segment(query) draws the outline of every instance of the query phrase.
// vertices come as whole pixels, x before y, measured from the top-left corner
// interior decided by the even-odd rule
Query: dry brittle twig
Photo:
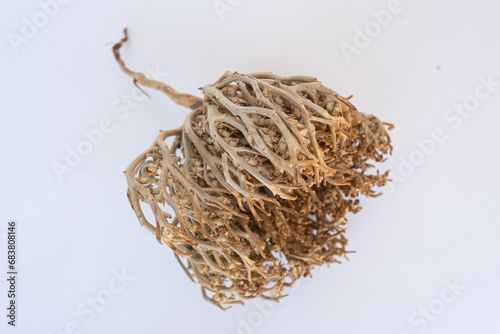
[[[227,71],[216,83],[202,87],[204,99],[180,93],[163,83],[148,79],[143,75],[127,68],[118,52],[127,38],[125,31],[125,38],[113,47],[115,56],[123,71],[134,78],[134,83],[160,90],[175,102],[192,110],[181,128],[161,132],[150,148],[136,158],[125,171],[130,202],[141,224],[172,249],[184,270],[191,279],[201,284],[204,298],[221,307],[259,296],[275,300],[282,297],[284,287],[293,285],[299,278],[309,275],[314,266],[337,262],[346,255],[347,241],[344,236],[347,213],[359,212],[359,195],[378,196],[373,188],[387,183],[387,173],[368,174],[371,161],[382,161],[393,151],[386,127],[393,127],[373,116],[361,113],[345,98],[325,87],[314,78],[303,76],[283,77],[268,73],[243,74]],[[141,202],[148,203],[156,221],[148,222],[141,208]],[[161,209],[166,204],[174,210],[175,218]],[[169,147],[165,142],[172,137],[174,143]]]

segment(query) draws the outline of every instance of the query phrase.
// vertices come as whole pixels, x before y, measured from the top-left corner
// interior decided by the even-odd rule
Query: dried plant
[[[164,83],[148,79],[144,75],[128,69],[120,57],[119,50],[128,37],[125,30],[125,37],[114,46],[114,54],[123,71],[134,79],[134,83],[157,89],[167,94],[174,102],[191,109],[182,127],[174,130],[162,131],[150,148],[137,157],[126,170],[129,200],[141,224],[156,235],[158,242],[168,245],[189,277],[201,284],[204,298],[221,307],[259,296],[275,300],[283,296],[284,287],[293,285],[299,278],[310,275],[311,269],[319,265],[336,262],[346,255],[347,240],[344,236],[347,213],[360,211],[358,196],[378,196],[373,188],[387,183],[388,172],[367,174],[373,161],[382,162],[392,149],[386,126],[391,129],[392,125],[384,123],[374,116],[361,113],[350,102],[311,77],[302,76],[282,77],[269,73],[242,74],[228,71],[216,83],[202,87],[204,99],[179,93]],[[149,222],[142,211],[141,202],[148,204],[155,218],[155,222]],[[175,213],[174,218],[164,210],[169,205]]]

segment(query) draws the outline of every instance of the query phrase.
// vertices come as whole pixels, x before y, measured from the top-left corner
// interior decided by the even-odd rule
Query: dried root
[[[381,162],[393,151],[386,127],[391,130],[392,125],[384,123],[374,116],[361,113],[350,102],[311,77],[302,76],[282,77],[269,73],[245,74],[226,72],[215,84],[203,86],[204,99],[179,93],[163,83],[147,79],[144,75],[129,70],[120,58],[119,51],[127,36],[114,47],[115,56],[123,71],[134,78],[134,82],[163,91],[175,102],[191,109],[182,128],[161,132],[150,148],[134,160],[125,171],[128,184],[128,197],[140,223],[154,234],[159,242],[168,245],[189,277],[201,284],[204,298],[221,307],[259,296],[275,300],[283,296],[284,287],[293,285],[299,278],[309,275],[314,266],[337,262],[346,255],[347,240],[344,236],[347,213],[360,211],[358,196],[378,196],[374,189],[387,183],[388,172],[367,174],[372,162]],[[154,215],[156,222],[148,222],[141,208],[140,202],[148,203]],[[162,209],[169,205],[175,213],[175,218]]]

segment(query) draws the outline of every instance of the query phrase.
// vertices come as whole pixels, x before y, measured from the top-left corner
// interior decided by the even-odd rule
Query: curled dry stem
[[[152,80],[127,68],[118,53],[127,38],[126,29],[125,36],[113,49],[116,59],[125,73],[134,78],[134,82],[162,91],[175,102],[191,110],[181,128],[161,132],[151,146],[126,168],[129,201],[141,224],[154,234],[159,242],[169,246],[189,278],[202,286],[203,297],[224,310],[226,305],[242,304],[244,300],[257,297],[278,300],[283,297],[283,289],[294,284],[301,277],[308,276],[315,266],[337,262],[346,255],[347,240],[344,236],[347,214],[359,212],[359,195],[378,196],[374,189],[386,184],[388,173],[373,172],[372,161],[382,162],[393,151],[386,126],[390,131],[393,125],[380,121],[377,117],[359,112],[349,101],[311,77],[301,76],[282,77],[269,73],[242,74],[228,71],[215,84],[203,86],[204,99],[179,93],[166,84]],[[150,207],[155,221],[149,223],[142,209],[141,202]],[[165,204],[172,208],[175,218],[164,210]]]

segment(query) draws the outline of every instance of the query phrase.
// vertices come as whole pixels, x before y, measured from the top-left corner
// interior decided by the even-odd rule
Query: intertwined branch
[[[314,266],[336,262],[346,254],[347,241],[344,236],[347,213],[359,211],[359,195],[378,196],[373,188],[387,183],[387,173],[368,174],[372,161],[381,162],[393,151],[386,127],[393,127],[373,116],[360,113],[350,102],[311,77],[302,76],[282,77],[269,73],[245,74],[226,72],[215,84],[203,86],[204,99],[177,92],[163,83],[147,79],[144,75],[128,70],[118,52],[128,36],[113,47],[116,58],[124,72],[133,77],[134,82],[163,91],[175,102],[190,109],[182,128],[161,132],[150,148],[135,159],[126,170],[129,200],[141,224],[156,235],[157,240],[171,248],[188,276],[201,284],[204,297],[220,307],[258,296],[275,300],[282,297],[284,287],[292,285],[301,277],[309,275]],[[141,202],[148,203],[156,220],[149,223],[141,208]],[[166,204],[175,211],[175,218],[163,210]],[[165,143],[173,138],[170,147]]]

